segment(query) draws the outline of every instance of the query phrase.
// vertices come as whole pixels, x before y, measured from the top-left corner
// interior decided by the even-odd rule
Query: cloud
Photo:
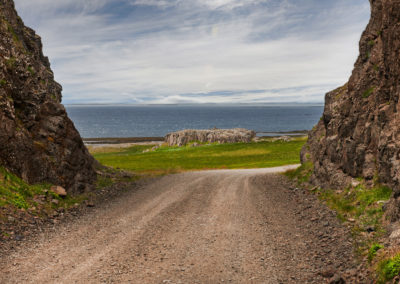
[[[322,102],[324,93],[346,81],[350,73],[358,52],[357,44],[362,30],[368,20],[370,6],[362,0],[349,1],[293,0],[282,1],[272,0],[114,0],[89,0],[85,1],[65,0],[15,0],[17,9],[26,23],[36,29],[43,39],[45,52],[50,58],[57,80],[64,86],[64,103],[220,103],[235,102],[239,103],[289,101],[308,102]]]

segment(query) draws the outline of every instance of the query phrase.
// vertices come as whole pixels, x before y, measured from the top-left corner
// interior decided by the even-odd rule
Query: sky
[[[16,7],[25,24],[35,29],[42,38],[45,54],[49,57],[56,79],[63,87],[63,104],[160,104],[199,103],[248,103],[252,104],[296,102],[323,103],[325,93],[345,83],[349,77],[358,54],[358,42],[370,16],[369,0],[148,0],[15,0]]]

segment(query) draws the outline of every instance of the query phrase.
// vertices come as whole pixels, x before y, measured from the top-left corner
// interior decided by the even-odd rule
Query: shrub
[[[384,246],[380,244],[376,243],[373,243],[368,252],[368,259],[370,263],[374,258],[379,250],[383,248],[384,248]]]
[[[363,98],[367,98],[374,92],[375,88],[376,87],[371,87],[365,91],[362,96]]]
[[[386,283],[386,282],[391,280],[392,279],[400,273],[400,254],[397,254],[397,255],[391,258],[383,260],[379,263],[377,271],[379,276],[378,281],[378,283]]]
[[[7,68],[12,68],[14,67],[16,62],[16,58],[14,57],[10,57],[10,58],[6,60],[6,65],[9,67]]]
[[[28,65],[27,70],[32,76],[33,74],[34,76],[35,72],[31,66],[29,66]]]

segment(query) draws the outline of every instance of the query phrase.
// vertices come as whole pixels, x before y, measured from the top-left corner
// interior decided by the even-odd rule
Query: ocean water
[[[276,132],[286,132],[302,130],[310,130],[319,120],[323,111],[323,105],[263,105],[257,106],[235,105],[224,106],[216,105],[161,105],[131,106],[95,105],[91,106],[85,105],[67,105],[66,110],[83,138],[128,137],[161,137],[170,132],[185,129],[232,128],[240,127],[257,131],[260,135]]]

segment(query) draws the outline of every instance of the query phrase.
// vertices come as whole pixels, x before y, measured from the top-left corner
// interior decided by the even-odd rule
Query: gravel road
[[[97,206],[90,212],[72,222],[59,224],[55,231],[45,232],[36,237],[35,242],[28,242],[22,245],[12,254],[0,257],[0,283],[326,283],[327,279],[337,273],[343,275],[355,265],[350,238],[345,229],[338,223],[337,218],[311,195],[301,190],[290,188],[290,184],[283,176],[275,174],[288,168],[283,167],[271,169],[204,171],[178,174],[141,182],[136,189],[128,192],[110,202]]]

